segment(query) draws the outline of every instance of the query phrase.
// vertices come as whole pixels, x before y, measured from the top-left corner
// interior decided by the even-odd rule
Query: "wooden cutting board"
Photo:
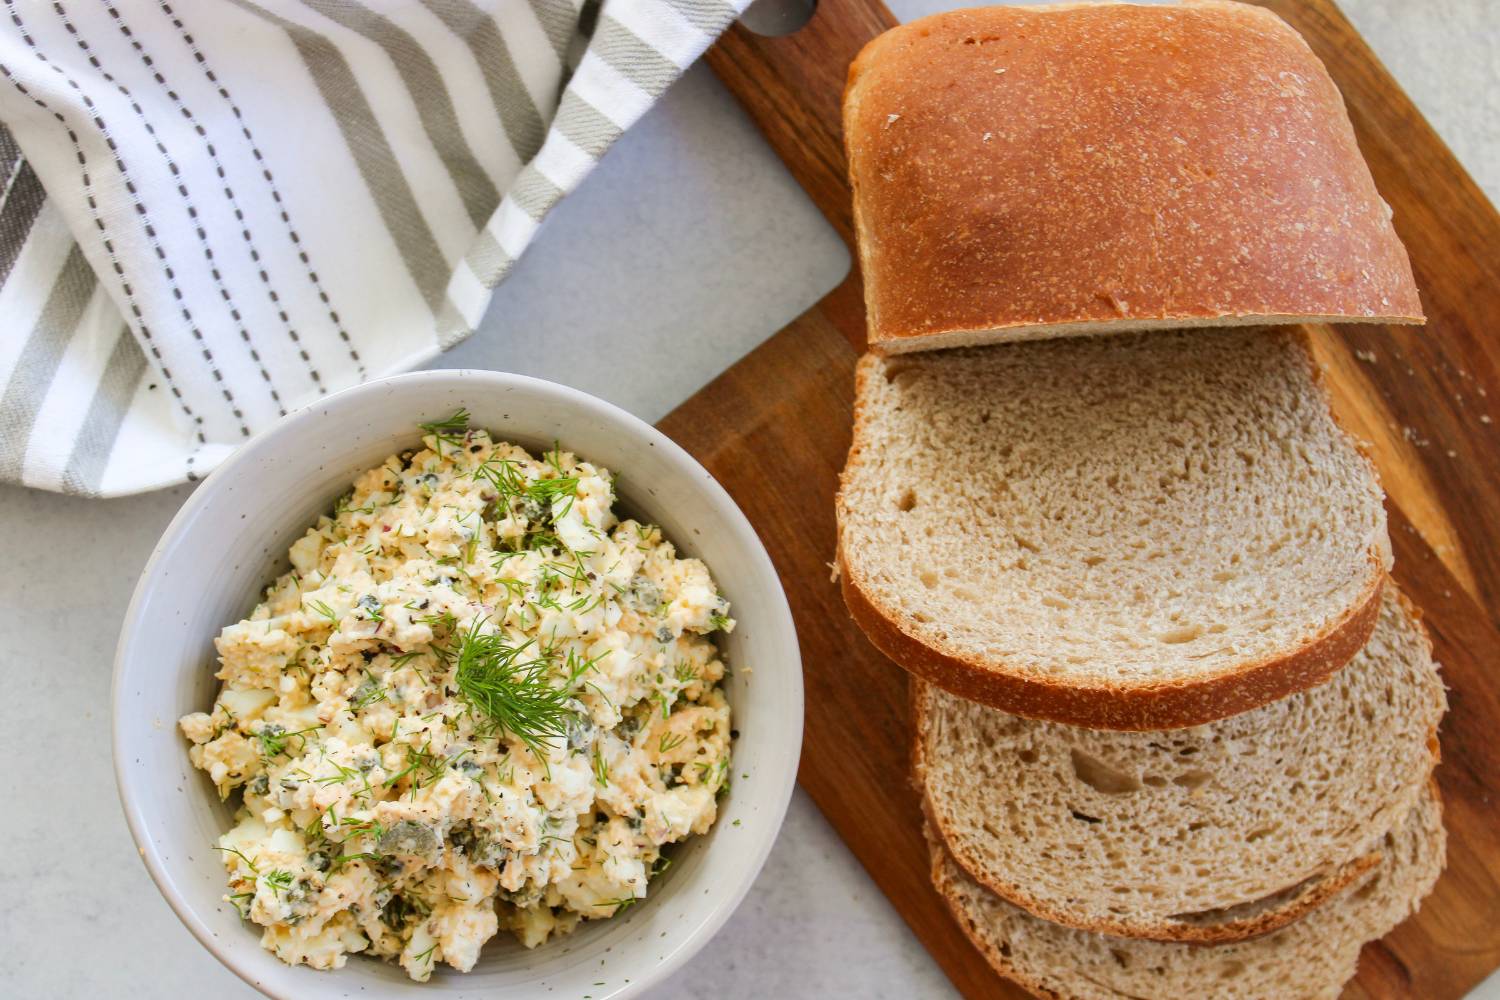
[[[1500,649],[1500,339],[1488,327],[1500,323],[1500,218],[1330,0],[1266,0],[1307,38],[1343,91],[1360,143],[1412,258],[1429,320],[1426,329],[1365,327],[1316,331],[1343,419],[1370,442],[1388,492],[1398,580],[1426,611],[1453,704],[1441,734],[1444,762],[1439,771],[1450,834],[1449,869],[1417,917],[1366,950],[1348,997],[1458,998],[1500,964],[1500,685],[1493,676]],[[800,781],[960,991],[970,997],[1021,997],[1021,991],[998,978],[971,948],[930,886],[915,794],[909,785],[906,675],[872,648],[850,621],[829,571],[835,548],[833,497],[850,436],[853,366],[864,345],[864,314],[857,273],[841,286],[667,417],[660,426],[701,460],[736,498],[760,533],[782,577],[800,632],[807,705]],[[863,44],[896,21],[878,0],[824,0],[810,24],[787,38],[763,38],[736,27],[706,57],[828,219],[852,246],[849,197],[839,133],[839,103],[847,64]]]

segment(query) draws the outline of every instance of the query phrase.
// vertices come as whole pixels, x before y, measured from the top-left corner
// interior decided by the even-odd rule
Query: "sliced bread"
[[[1256,936],[1294,921],[1368,871],[1371,846],[1413,808],[1435,764],[1436,731],[1447,702],[1425,631],[1394,584],[1388,584],[1379,623],[1367,646],[1328,683],[1232,718],[1190,729],[1148,733],[1097,731],[1025,719],[973,704],[932,686],[914,681],[915,771],[927,814],[954,858],[975,880],[1015,904],[1054,923],[1115,935],[1186,941],[1227,941]]]
[[[1262,7],[1213,1],[1162,6],[1109,3],[985,7],[945,12],[892,29],[868,44],[851,66],[844,104],[844,131],[872,348],[888,353],[1130,329],[1309,321],[1419,322],[1423,314],[1407,257],[1355,141],[1340,94],[1322,64],[1292,28]]]
[[[964,697],[1017,714],[1099,728],[1156,729],[1193,725],[1242,712],[1311,686],[1347,663],[1373,630],[1390,551],[1381,492],[1373,467],[1338,425],[1300,329],[1230,330],[1209,338],[1186,330],[1062,340],[884,358],[868,355],[858,364],[854,437],[836,505],[843,594],[855,619],[874,643],[903,667]]]
[[[1356,970],[1360,949],[1366,942],[1382,937],[1414,911],[1434,885],[1444,865],[1446,841],[1437,789],[1432,785],[1406,819],[1381,841],[1379,862],[1360,883],[1283,930],[1247,941],[1216,945],[1168,943],[1113,937],[1063,927],[1034,917],[973,882],[947,853],[937,835],[930,835],[934,883],[969,938],[997,971],[1041,997],[1077,1000],[1178,1000],[1185,997],[1213,997],[1217,1000],[1263,1000],[1294,997],[1300,1000],[1334,1000]]]

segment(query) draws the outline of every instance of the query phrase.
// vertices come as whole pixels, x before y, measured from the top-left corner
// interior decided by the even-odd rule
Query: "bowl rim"
[[[737,909],[757,879],[782,828],[796,782],[803,735],[804,693],[800,648],[791,611],[777,571],[757,533],[730,494],[692,455],[654,426],[611,402],[559,383],[515,373],[455,368],[411,372],[378,378],[333,393],[291,411],[245,441],[207,475],[169,521],[141,571],[122,619],[112,667],[110,703],[111,747],[116,788],[130,834],[154,884],[175,914],[204,948],[244,982],[268,997],[283,996],[259,979],[249,964],[248,949],[221,941],[184,898],[148,834],[148,817],[136,794],[136,781],[127,767],[121,722],[123,681],[128,657],[141,632],[140,609],[172,542],[213,498],[215,484],[229,481],[234,471],[329,407],[347,405],[363,396],[381,393],[394,383],[472,383],[476,390],[521,387],[554,397],[580,410],[579,417],[623,426],[643,436],[670,461],[685,468],[696,488],[704,491],[723,517],[723,523],[773,586],[770,629],[784,648],[793,705],[786,742],[793,750],[772,760],[780,767],[757,786],[771,785],[768,818],[743,877],[714,903],[712,908],[663,959],[651,965],[647,972],[606,995],[612,1000],[623,1000],[661,983],[707,944]]]

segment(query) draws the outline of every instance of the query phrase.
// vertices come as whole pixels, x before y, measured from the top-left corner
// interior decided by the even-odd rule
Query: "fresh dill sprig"
[[[456,761],[469,752],[467,748],[446,758],[440,758],[430,752],[430,740],[422,748],[408,747],[405,767],[384,782],[384,787],[390,788],[408,775],[412,775],[411,786],[413,790],[425,787],[437,780],[441,776],[446,765]]]
[[[217,845],[214,845],[216,849],[236,856],[245,863],[252,873],[259,875],[259,870],[255,864],[239,849]]]
[[[440,420],[418,423],[418,427],[425,433],[433,436],[437,445],[436,452],[441,458],[443,443],[455,448],[461,447],[462,436],[467,432],[470,416],[466,408],[460,407],[447,417]]]
[[[593,670],[597,669],[598,665],[604,654],[586,660],[580,657],[573,651],[569,649],[563,664],[563,669],[567,677],[564,689],[571,690],[584,675]]]
[[[559,578],[544,564],[538,575],[535,585],[536,596],[532,601],[538,608],[557,609],[561,606],[553,595],[554,585],[559,582]]]
[[[529,532],[525,538],[524,548],[531,551],[538,551],[548,549],[555,549],[561,551],[568,551],[566,544],[553,532],[545,530]]]
[[[334,514],[335,518],[344,513],[372,513],[383,507],[394,506],[396,499],[386,503],[379,503],[371,502],[361,507],[351,507],[354,493],[350,491],[339,498],[335,503]]]
[[[577,494],[580,478],[564,474],[559,461],[552,461],[550,455],[548,464],[556,478],[529,480],[514,459],[489,456],[472,471],[472,478],[486,482],[496,491],[500,500],[508,502],[519,499],[544,508],[551,516],[554,500],[566,497],[566,505],[555,516],[564,516],[571,508],[572,500]]]
[[[261,745],[262,757],[274,758],[286,752],[289,742],[295,738],[298,742],[298,754],[306,748],[306,734],[320,730],[323,726],[315,725],[298,731],[288,732],[278,725],[268,724],[255,734]]]
[[[292,872],[278,869],[260,876],[263,881],[272,887],[273,891],[278,895],[282,894],[292,886],[294,879]]]
[[[478,547],[483,537],[483,522],[481,517],[480,522],[473,530],[465,546],[463,562],[466,565],[474,562]]]
[[[526,584],[518,578],[508,577],[495,579],[493,582],[505,588],[511,599],[519,599],[525,596],[526,590]]]
[[[466,701],[488,721],[518,739],[540,757],[542,740],[564,737],[568,723],[578,715],[571,705],[571,683],[556,688],[548,680],[551,663],[545,656],[530,655],[535,639],[513,645],[503,634],[485,634],[482,629],[485,619],[476,619],[462,639],[457,659],[455,682]]]
[[[310,607],[317,613],[337,625],[340,616],[325,602],[321,600],[308,601]]]
[[[596,782],[601,787],[607,787],[610,782],[610,770],[608,761],[604,757],[601,749],[597,744],[593,751],[592,768]]]
[[[544,453],[543,460],[549,466],[561,477],[563,473],[561,463],[561,458],[562,454],[559,442],[554,438],[552,449]]]
[[[515,460],[490,456],[474,469],[472,475],[474,479],[487,482],[494,487],[499,495],[507,499],[523,495],[527,484],[524,476]]]
[[[568,549],[559,557],[543,563],[542,567],[556,578],[567,582],[569,594],[574,593],[580,588],[587,590],[591,582],[596,577],[584,560],[593,557],[593,552]]]
[[[329,874],[336,873],[345,865],[354,861],[378,859],[384,856],[373,852],[344,853],[329,859]]]
[[[316,783],[322,785],[345,784],[350,778],[360,778],[364,777],[363,773],[357,769],[342,765],[335,761],[330,760],[326,762],[334,769],[335,774],[312,778]]]
[[[624,896],[613,899],[607,899],[596,901],[593,906],[600,908],[607,907],[614,907],[610,916],[616,916],[623,910],[635,905],[639,900],[633,896]]]
[[[437,421],[421,422],[417,426],[425,432],[433,434],[455,434],[463,432],[467,429],[470,418],[468,411],[464,407],[460,407],[448,416]]]
[[[557,498],[564,497],[568,499],[568,504],[557,516],[564,516],[571,507],[572,498],[576,497],[579,483],[577,476],[559,476],[559,478],[537,480],[526,487],[526,496],[530,499],[545,503],[549,505]]]
[[[385,834],[385,827],[381,822],[375,819],[360,819],[352,817],[345,817],[338,820],[339,827],[344,831],[346,842],[349,837],[362,836],[368,836],[378,841]]]
[[[353,694],[350,706],[352,711],[359,711],[378,702],[387,700],[388,693],[385,687],[369,672],[365,670],[365,678]]]
[[[602,593],[591,598],[585,593],[567,605],[567,609],[578,614],[585,614],[603,605],[606,599]]]
[[[413,615],[410,620],[415,624],[425,624],[435,632],[450,633],[457,627],[457,618],[450,610],[440,611],[421,616]],[[407,608],[414,608],[412,604],[408,601]]]

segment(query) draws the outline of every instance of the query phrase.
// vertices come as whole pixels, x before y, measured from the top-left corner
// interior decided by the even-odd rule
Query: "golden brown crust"
[[[835,502],[838,518],[838,576],[845,603],[854,621],[879,650],[909,672],[969,700],[1021,716],[1099,729],[1152,730],[1183,728],[1233,716],[1322,683],[1345,665],[1366,644],[1378,621],[1389,553],[1379,548],[1370,549],[1371,578],[1363,598],[1320,634],[1287,655],[1251,662],[1224,673],[1127,686],[1090,679],[1043,677],[1004,665],[973,662],[934,638],[923,638],[896,613],[882,610],[861,586],[861,578],[845,557],[843,538],[843,486],[863,456],[869,435],[864,431],[869,412],[858,402],[868,398],[867,381],[879,376],[883,360],[868,353],[856,364],[854,423],[851,448],[840,478],[841,488]],[[1321,372],[1309,360],[1317,386],[1325,384]],[[1294,336],[1306,337],[1306,331],[1294,330]]]
[[[978,664],[912,635],[870,600],[840,549],[838,557],[842,594],[853,619],[874,645],[904,669],[963,698],[1016,715],[1096,729],[1139,731],[1184,728],[1234,716],[1319,684],[1348,663],[1372,635],[1379,616],[1384,577],[1373,552],[1370,559],[1377,567],[1365,597],[1320,635],[1286,655],[1262,659],[1216,675],[1174,678],[1157,683],[1124,686],[1088,678],[1042,677],[1001,665]]]
[[[973,915],[967,911],[949,889],[945,875],[946,847],[928,822],[924,821],[923,831],[930,851],[930,877],[935,889],[974,948],[980,952],[995,971],[1043,1000],[1066,1000],[1061,995],[1045,987],[1035,980],[1023,974],[1003,955],[991,947],[975,926]]]
[[[1294,923],[1359,881],[1380,862],[1380,853],[1373,850],[1346,862],[1327,875],[1306,881],[1304,890],[1284,905],[1247,919],[1229,919],[1217,923],[1163,922],[1144,932],[1139,921],[1126,922],[1082,919],[1074,912],[1055,907],[1027,892],[1023,885],[1000,881],[974,864],[962,851],[953,849],[954,840],[927,792],[925,751],[928,684],[914,676],[909,683],[913,737],[911,755],[913,784],[918,794],[928,837],[940,841],[945,852],[974,882],[1033,915],[1061,925],[1112,936],[1180,943],[1227,943],[1262,936]],[[1418,786],[1425,790],[1433,780],[1430,773]],[[1433,767],[1439,762],[1434,752]]]
[[[1025,891],[1023,886],[1001,882],[987,876],[954,848],[935,809],[924,794],[922,801],[924,818],[929,828],[937,831],[949,856],[974,882],[1034,916],[1063,926],[1115,937],[1151,940],[1168,943],[1217,944],[1232,943],[1266,935],[1294,923],[1361,880],[1381,862],[1379,851],[1369,852],[1347,862],[1325,876],[1311,878],[1287,903],[1249,918],[1232,918],[1217,922],[1161,922],[1146,929],[1138,922],[1081,919],[1076,912],[1053,906]]]
[[[942,898],[965,935],[997,973],[1012,980],[1032,994],[1045,1000],[1065,1000],[1062,995],[1046,987],[1020,970],[1010,959],[1009,948],[996,949],[989,938],[976,926],[974,915],[957,895],[951,879],[949,862],[952,858],[942,838],[928,821],[924,820],[923,831],[929,849],[930,875],[934,888]],[[1429,778],[1426,788],[1432,807],[1437,811],[1437,824],[1442,825],[1443,801],[1435,779]],[[951,868],[956,868],[958,877],[964,877],[964,870],[955,860]]]
[[[873,348],[888,352],[956,344],[973,331],[1009,331],[988,340],[1098,332],[1144,325],[1320,320],[1420,323],[1423,314],[1407,258],[1359,151],[1341,97],[1319,60],[1289,26],[1262,8],[1215,1],[1182,6],[1078,5],[979,8],[939,14],[896,28],[871,42],[852,63],[844,106],[845,137]]]

